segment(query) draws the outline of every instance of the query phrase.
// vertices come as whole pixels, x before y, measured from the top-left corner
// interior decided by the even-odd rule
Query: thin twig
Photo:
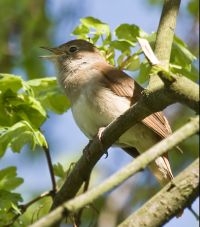
[[[193,206],[188,206],[188,208],[190,211],[199,222],[199,216],[194,210],[192,207]]]
[[[50,154],[49,148],[45,146],[43,146],[43,149],[45,153],[48,165],[50,175],[52,184],[52,194],[51,192],[52,197],[54,197],[56,193],[57,189],[56,186],[56,182],[54,173],[53,166]]]
[[[83,211],[85,208],[86,207],[84,207],[80,209],[77,214],[75,218],[75,219],[77,226],[80,226],[81,224],[81,218]],[[90,175],[87,180],[84,182],[83,193],[84,193],[88,190],[90,181]]]
[[[24,213],[25,213],[28,208],[29,207],[34,203],[45,197],[50,196],[52,197],[52,191],[48,191],[46,192],[45,192],[35,198],[28,202],[24,204],[19,205],[19,207],[18,207],[20,211],[20,213],[18,213],[15,215],[10,223],[4,226],[4,227],[8,227],[13,226],[14,222]]]

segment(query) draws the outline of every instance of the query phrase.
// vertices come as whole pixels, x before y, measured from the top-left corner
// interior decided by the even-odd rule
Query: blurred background
[[[5,0],[0,0],[0,21],[1,25],[0,34],[0,72],[14,74],[22,76],[26,80],[44,77],[56,76],[56,72],[52,63],[43,60],[38,57],[45,52],[38,47],[43,46],[52,46],[59,45],[74,38],[71,34],[75,26],[79,24],[80,17],[93,16],[110,25],[112,31],[122,23],[136,24],[148,33],[156,31],[159,22],[162,6],[161,1],[151,0],[127,0],[121,1],[109,0],[87,0],[83,1],[77,0],[41,0],[29,1],[23,0],[19,1]],[[104,197],[95,202],[95,209],[88,208],[85,215],[84,226],[99,226],[110,227],[115,226],[118,221],[122,220],[129,214],[139,207],[159,190],[159,186],[149,171],[147,170],[137,174],[115,190]],[[70,110],[62,115],[56,115],[49,112],[49,117],[42,129],[49,143],[53,162],[54,164],[60,162],[68,168],[71,163],[76,162],[80,156],[84,147],[88,143],[88,139],[83,135],[74,123]],[[0,161],[0,168],[12,165],[18,166],[18,175],[24,178],[25,183],[16,190],[21,193],[25,202],[29,201],[34,196],[50,189],[51,183],[45,158],[43,152],[39,149],[35,151],[31,151],[26,146],[20,154],[13,153],[9,149],[4,157]],[[198,0],[184,0],[182,2],[177,23],[176,35],[183,39],[188,45],[193,54],[199,59],[198,44],[199,36],[198,29],[199,23],[198,4]],[[98,184],[132,160],[127,154],[116,148],[110,148],[108,159],[102,158],[95,168],[92,175],[91,187]],[[198,138],[195,136],[180,144],[185,154],[181,154],[176,151],[170,152],[170,157],[175,175],[177,174],[192,162],[198,155]],[[190,110],[179,105],[174,105],[167,108],[165,112],[174,130],[184,124],[194,113]],[[180,226],[184,227],[193,226],[198,226],[198,222],[189,210],[186,209],[183,216],[179,219],[174,218],[164,226],[169,227]],[[192,206],[195,211],[198,212],[198,200]],[[196,64],[198,67],[198,60]]]

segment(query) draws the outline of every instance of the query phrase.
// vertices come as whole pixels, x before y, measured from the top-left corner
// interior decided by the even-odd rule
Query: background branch
[[[49,214],[31,226],[32,227],[39,227],[54,226],[59,222],[71,212],[75,212],[88,204],[92,203],[96,199],[103,194],[111,190],[131,176],[135,173],[145,168],[148,164],[161,155],[185,139],[194,134],[199,130],[199,118],[195,116],[195,118],[171,135],[154,146],[144,153],[142,154],[131,163],[106,180],[100,185],[91,189],[87,192],[63,204],[57,208]]]
[[[153,197],[138,210],[130,216],[117,227],[126,227],[130,226],[141,227],[157,227],[162,226],[172,218],[176,214],[183,208],[190,206],[194,200],[198,197],[199,187],[199,159],[195,160],[190,166],[183,171],[166,186]]]
[[[168,70],[170,59],[171,51],[174,35],[176,24],[177,17],[181,1],[182,0],[165,0],[160,20],[159,25],[157,32],[155,45],[154,52],[158,59],[161,63],[164,68]],[[156,86],[157,86],[162,83],[158,76],[156,74],[152,74],[149,83],[148,88],[151,89]]]

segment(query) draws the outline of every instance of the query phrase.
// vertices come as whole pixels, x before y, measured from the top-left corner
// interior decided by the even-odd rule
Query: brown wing
[[[143,90],[143,88],[134,80],[125,73],[122,71],[115,68],[110,65],[109,64],[105,65],[105,61],[102,65],[101,63],[95,64],[95,66],[94,67],[99,70],[104,74],[104,81],[102,81],[105,85],[106,86],[113,91],[116,95],[124,97],[127,97],[131,102],[131,104],[135,104],[133,103],[137,102],[141,95],[141,93]]]
[[[171,134],[172,133],[171,128],[169,124],[167,119],[166,118],[163,114],[162,112],[155,112],[157,113],[152,114],[141,121],[146,125],[146,126],[150,128],[156,133],[163,138],[164,138]]]
[[[122,71],[115,68],[108,64],[109,65],[107,65],[99,63],[93,66],[99,70],[101,70],[105,77],[104,76],[105,81],[105,85],[111,89],[116,95],[126,97],[131,100],[131,104],[132,104],[136,103],[140,97],[143,90],[143,88],[134,80],[125,73]],[[153,114],[152,114],[144,119],[143,118],[142,123],[152,130],[162,138],[164,138],[171,134],[171,129],[169,124],[162,112],[157,112]]]

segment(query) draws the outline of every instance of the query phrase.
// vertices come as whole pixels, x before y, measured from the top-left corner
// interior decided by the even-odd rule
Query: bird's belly
[[[72,110],[73,116],[78,126],[85,135],[91,140],[98,132],[99,128],[105,127],[113,120],[125,111],[129,106],[127,100],[122,97],[115,96],[115,102],[113,102],[113,93],[103,94],[106,96],[96,96],[92,99],[85,94],[81,94],[74,104],[72,106]],[[143,152],[157,142],[158,138],[156,134],[142,123],[138,123],[132,127],[127,131],[116,141],[116,145],[123,146],[135,147],[139,152]]]
[[[105,94],[105,90],[103,95],[102,97],[100,93],[93,98],[88,96],[84,94],[80,95],[79,97],[73,105],[72,108],[72,113],[75,120],[78,126],[82,131],[88,138],[93,138],[97,133],[99,129],[99,128],[107,126],[109,123],[121,114],[127,109],[129,108],[129,103],[124,99],[126,98],[122,97],[116,96],[117,98],[116,102],[113,103],[113,95],[115,95],[111,93]]]

